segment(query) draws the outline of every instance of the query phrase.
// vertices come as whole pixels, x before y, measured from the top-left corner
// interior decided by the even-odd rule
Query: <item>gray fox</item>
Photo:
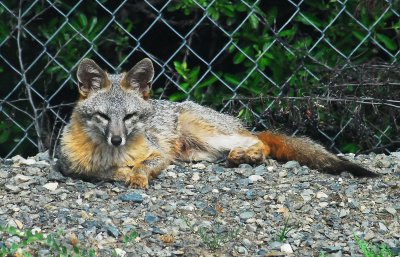
[[[162,170],[175,161],[206,161],[213,162],[225,158],[230,166],[235,166],[243,163],[254,164],[264,163],[268,155],[280,161],[295,160],[302,164],[326,173],[339,174],[345,170],[356,176],[376,177],[376,174],[358,165],[341,158],[329,152],[322,146],[305,137],[292,137],[268,131],[253,133],[247,130],[238,119],[218,112],[190,101],[178,103],[162,100],[153,100],[149,98],[154,71],[152,62],[146,57],[126,73],[111,75],[102,70],[93,60],[85,59],[78,65],[77,75],[80,97],[75,106],[69,123],[63,129],[57,166],[66,175],[95,180],[105,180],[122,181],[133,187],[147,188],[150,180],[156,177]]]

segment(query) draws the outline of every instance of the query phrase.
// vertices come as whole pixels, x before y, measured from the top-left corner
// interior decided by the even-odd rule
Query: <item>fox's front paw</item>
[[[137,174],[130,175],[126,181],[126,185],[132,187],[136,188],[140,188],[144,189],[148,188],[149,182],[148,176],[144,174],[139,173]]]

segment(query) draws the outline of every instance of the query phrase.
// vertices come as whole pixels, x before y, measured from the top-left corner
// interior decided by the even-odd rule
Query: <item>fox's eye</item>
[[[137,116],[137,113],[135,112],[128,114],[124,117],[123,121],[124,120],[125,121],[130,119],[135,116]]]
[[[98,117],[105,120],[109,121],[110,119],[106,114],[99,112],[97,112],[96,115]]]

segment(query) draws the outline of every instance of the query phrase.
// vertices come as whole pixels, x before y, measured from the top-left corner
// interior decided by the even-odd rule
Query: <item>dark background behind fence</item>
[[[0,1],[0,156],[9,157],[18,154],[26,156],[48,149],[53,150],[61,129],[67,120],[77,95],[75,71],[78,63],[85,57],[93,58],[110,73],[120,72],[130,68],[143,57],[150,57],[155,63],[156,75],[153,87],[153,97],[179,101],[190,99],[239,117],[255,130],[273,129],[292,134],[307,135],[319,141],[335,152],[354,152],[358,153],[395,151],[400,148],[400,22],[400,4],[398,0],[324,1],[234,0],[130,1]]]

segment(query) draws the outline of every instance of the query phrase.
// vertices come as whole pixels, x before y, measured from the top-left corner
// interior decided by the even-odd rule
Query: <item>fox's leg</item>
[[[165,158],[158,154],[152,154],[150,157],[143,161],[138,163],[134,163],[128,164],[123,167],[118,167],[115,172],[115,180],[121,181],[125,182],[128,186],[140,188],[148,188],[148,183],[149,185],[150,180],[158,176],[162,170],[166,168],[171,162],[166,158]]]

